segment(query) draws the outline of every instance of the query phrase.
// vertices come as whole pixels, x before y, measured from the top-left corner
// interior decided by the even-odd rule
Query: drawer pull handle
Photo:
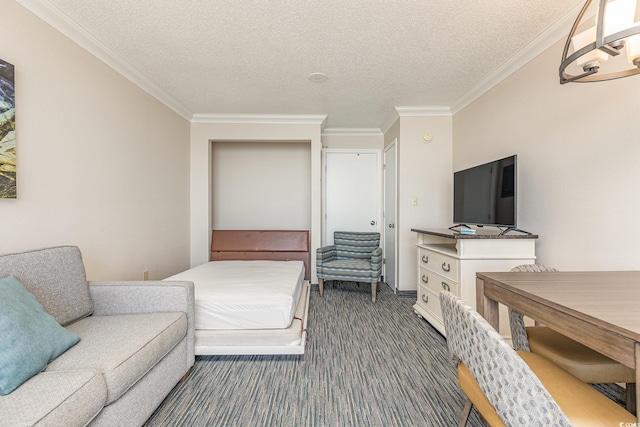
[[[441,282],[442,287],[445,291],[450,292],[450,287],[447,283],[443,282]]]
[[[423,283],[427,284],[429,280],[429,278],[426,274],[421,276],[421,279]]]
[[[428,295],[424,294],[422,296],[422,301],[426,303],[428,303]]]
[[[422,258],[422,262],[427,263],[428,263],[428,259],[429,259],[427,255],[422,255],[421,260]]]
[[[444,262],[443,263],[441,267],[443,271],[444,270],[445,272],[449,272],[450,270],[450,264],[448,264]]]

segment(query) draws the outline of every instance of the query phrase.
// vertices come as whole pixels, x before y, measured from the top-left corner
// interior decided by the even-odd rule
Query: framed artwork
[[[16,175],[16,149],[15,126],[15,95],[14,66],[0,59],[0,198],[17,198]]]

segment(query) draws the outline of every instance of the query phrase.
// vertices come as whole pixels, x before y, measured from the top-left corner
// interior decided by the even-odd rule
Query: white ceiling
[[[232,0],[17,0],[24,6],[89,50],[185,117],[240,114],[327,115],[326,127],[334,128],[380,129],[395,111],[394,107],[426,106],[448,111],[464,106],[465,101],[526,60],[525,53],[542,40],[547,43],[542,49],[566,35],[583,1],[555,0]],[[314,84],[307,77],[314,72],[326,73],[328,81]]]

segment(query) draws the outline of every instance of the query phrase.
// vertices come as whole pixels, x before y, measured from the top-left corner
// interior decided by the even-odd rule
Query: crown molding
[[[378,128],[325,128],[322,133],[322,136],[382,136],[383,132]]]
[[[399,118],[400,117],[398,113],[395,108],[394,108],[392,112],[380,127],[383,134],[386,134]]]
[[[384,135],[391,128],[400,117],[449,117],[453,115],[449,107],[443,106],[396,106],[393,111],[381,126],[381,131]]]
[[[449,107],[445,106],[396,106],[395,109],[399,117],[433,117],[452,116],[452,113]]]
[[[268,114],[194,114],[190,123],[206,123],[211,124],[236,123],[245,124],[310,124],[323,126],[328,115],[290,115]]]
[[[583,6],[583,3],[577,5],[537,37],[511,57],[497,69],[488,76],[461,98],[451,105],[452,114],[456,114],[515,72],[560,40],[567,37],[570,29]]]
[[[187,120],[191,120],[193,113],[178,101],[126,62],[110,48],[98,40],[56,7],[46,1],[30,0],[17,0],[18,3],[45,22],[96,57],[127,79]]]

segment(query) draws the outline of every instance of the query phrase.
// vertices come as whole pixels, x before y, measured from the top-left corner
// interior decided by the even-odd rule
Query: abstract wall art
[[[16,173],[16,149],[15,126],[15,91],[14,66],[0,59],[0,198],[17,198]]]

